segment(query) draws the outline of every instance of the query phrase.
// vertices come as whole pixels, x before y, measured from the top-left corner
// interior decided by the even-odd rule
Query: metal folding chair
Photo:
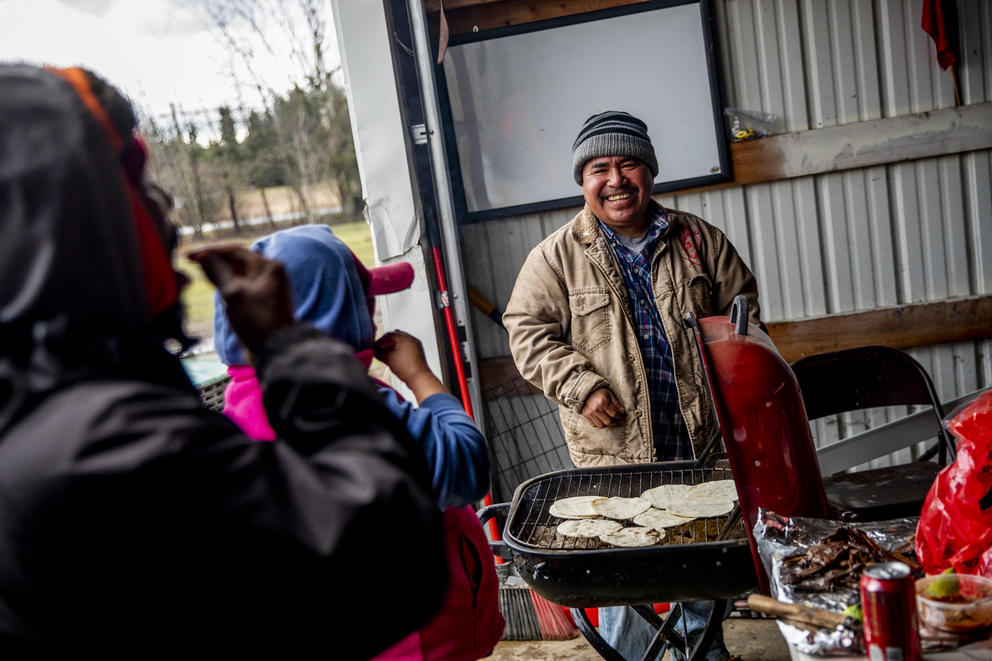
[[[942,422],[944,413],[928,373],[918,362],[905,352],[885,346],[870,346],[804,357],[791,365],[799,383],[808,419],[812,420],[870,408],[909,405],[925,407],[933,412],[933,426],[936,443],[911,463],[823,477],[828,504],[836,515],[851,520],[875,520],[918,515],[931,484],[940,470],[954,454],[954,445]]]

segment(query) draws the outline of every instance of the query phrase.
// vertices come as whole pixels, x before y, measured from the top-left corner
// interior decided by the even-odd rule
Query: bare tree
[[[285,168],[285,182],[293,192],[308,222],[313,220],[313,204],[309,193],[320,184],[331,181],[340,192],[342,204],[354,209],[358,198],[354,193],[357,171],[346,104],[337,102],[344,94],[331,83],[336,69],[329,69],[327,63],[328,2],[319,0],[186,0],[190,4],[202,9],[215,32],[236,58],[230,70],[237,89],[247,88],[257,94],[274,136],[274,145]],[[279,58],[287,64],[286,88],[277,91],[267,86],[257,72],[259,59],[264,55],[269,58]]]
[[[221,172],[221,176],[235,233],[240,235],[242,230],[238,210],[236,189],[242,180],[243,160],[241,146],[238,141],[235,123],[230,107],[224,105],[218,109],[219,121],[219,140],[216,145],[216,154]]]
[[[142,129],[154,157],[150,161],[149,177],[173,193],[176,203],[173,218],[179,225],[191,228],[199,239],[203,237],[203,226],[210,218],[215,207],[210,192],[213,186],[204,180],[200,161],[204,147],[198,144],[196,123],[179,107],[173,105],[166,120],[167,126],[152,116],[144,116],[141,120]]]

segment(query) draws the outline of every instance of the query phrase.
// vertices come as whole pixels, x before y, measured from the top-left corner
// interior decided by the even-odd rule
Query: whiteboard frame
[[[706,67],[711,105],[711,117],[720,172],[674,180],[655,182],[651,194],[658,194],[733,181],[728,141],[723,122],[723,107],[717,57],[715,50],[713,18],[709,0],[653,0],[641,3],[508,27],[453,36],[448,43],[449,51],[461,45],[613,18],[638,13],[656,13],[660,16],[668,8],[687,5],[698,5],[701,19],[700,29],[706,56]],[[461,158],[455,133],[450,94],[443,66],[437,66],[438,95],[442,112],[446,146],[457,215],[461,222],[477,222],[584,205],[584,197],[580,195],[545,199],[523,204],[469,211],[462,177]],[[666,90],[666,94],[677,97],[679,90]],[[648,126],[649,133],[661,129]],[[591,107],[590,114],[603,109]],[[563,154],[563,163],[567,162],[568,156]]]

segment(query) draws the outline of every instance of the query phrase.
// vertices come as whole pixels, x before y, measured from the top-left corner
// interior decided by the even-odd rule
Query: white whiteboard
[[[645,121],[660,162],[655,191],[725,181],[729,176],[713,67],[711,30],[700,2],[684,4],[650,3],[651,9],[602,17],[608,12],[595,12],[596,19],[568,24],[548,20],[537,30],[487,37],[482,33],[468,37],[469,41],[449,45],[444,63],[444,80],[450,114],[449,143],[457,162],[465,214],[471,220],[571,205],[582,192],[572,177],[571,145],[586,117],[605,110],[624,110]]]

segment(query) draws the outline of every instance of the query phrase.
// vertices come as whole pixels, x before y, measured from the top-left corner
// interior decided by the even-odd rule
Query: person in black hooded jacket
[[[270,653],[293,659],[310,649],[329,659],[366,659],[424,623],[440,608],[446,585],[441,521],[421,454],[378,397],[350,348],[313,329],[294,324],[288,283],[281,265],[242,248],[207,249],[192,255],[219,288],[233,325],[259,372],[267,414],[279,438],[277,443],[254,443],[225,417],[202,407],[173,350],[188,343],[180,328],[179,288],[170,260],[175,236],[164,217],[159,194],[143,180],[145,149],[135,136],[132,109],[114,89],[88,71],[0,64],[0,659],[97,653],[100,657]],[[385,614],[385,603],[405,604]]]

